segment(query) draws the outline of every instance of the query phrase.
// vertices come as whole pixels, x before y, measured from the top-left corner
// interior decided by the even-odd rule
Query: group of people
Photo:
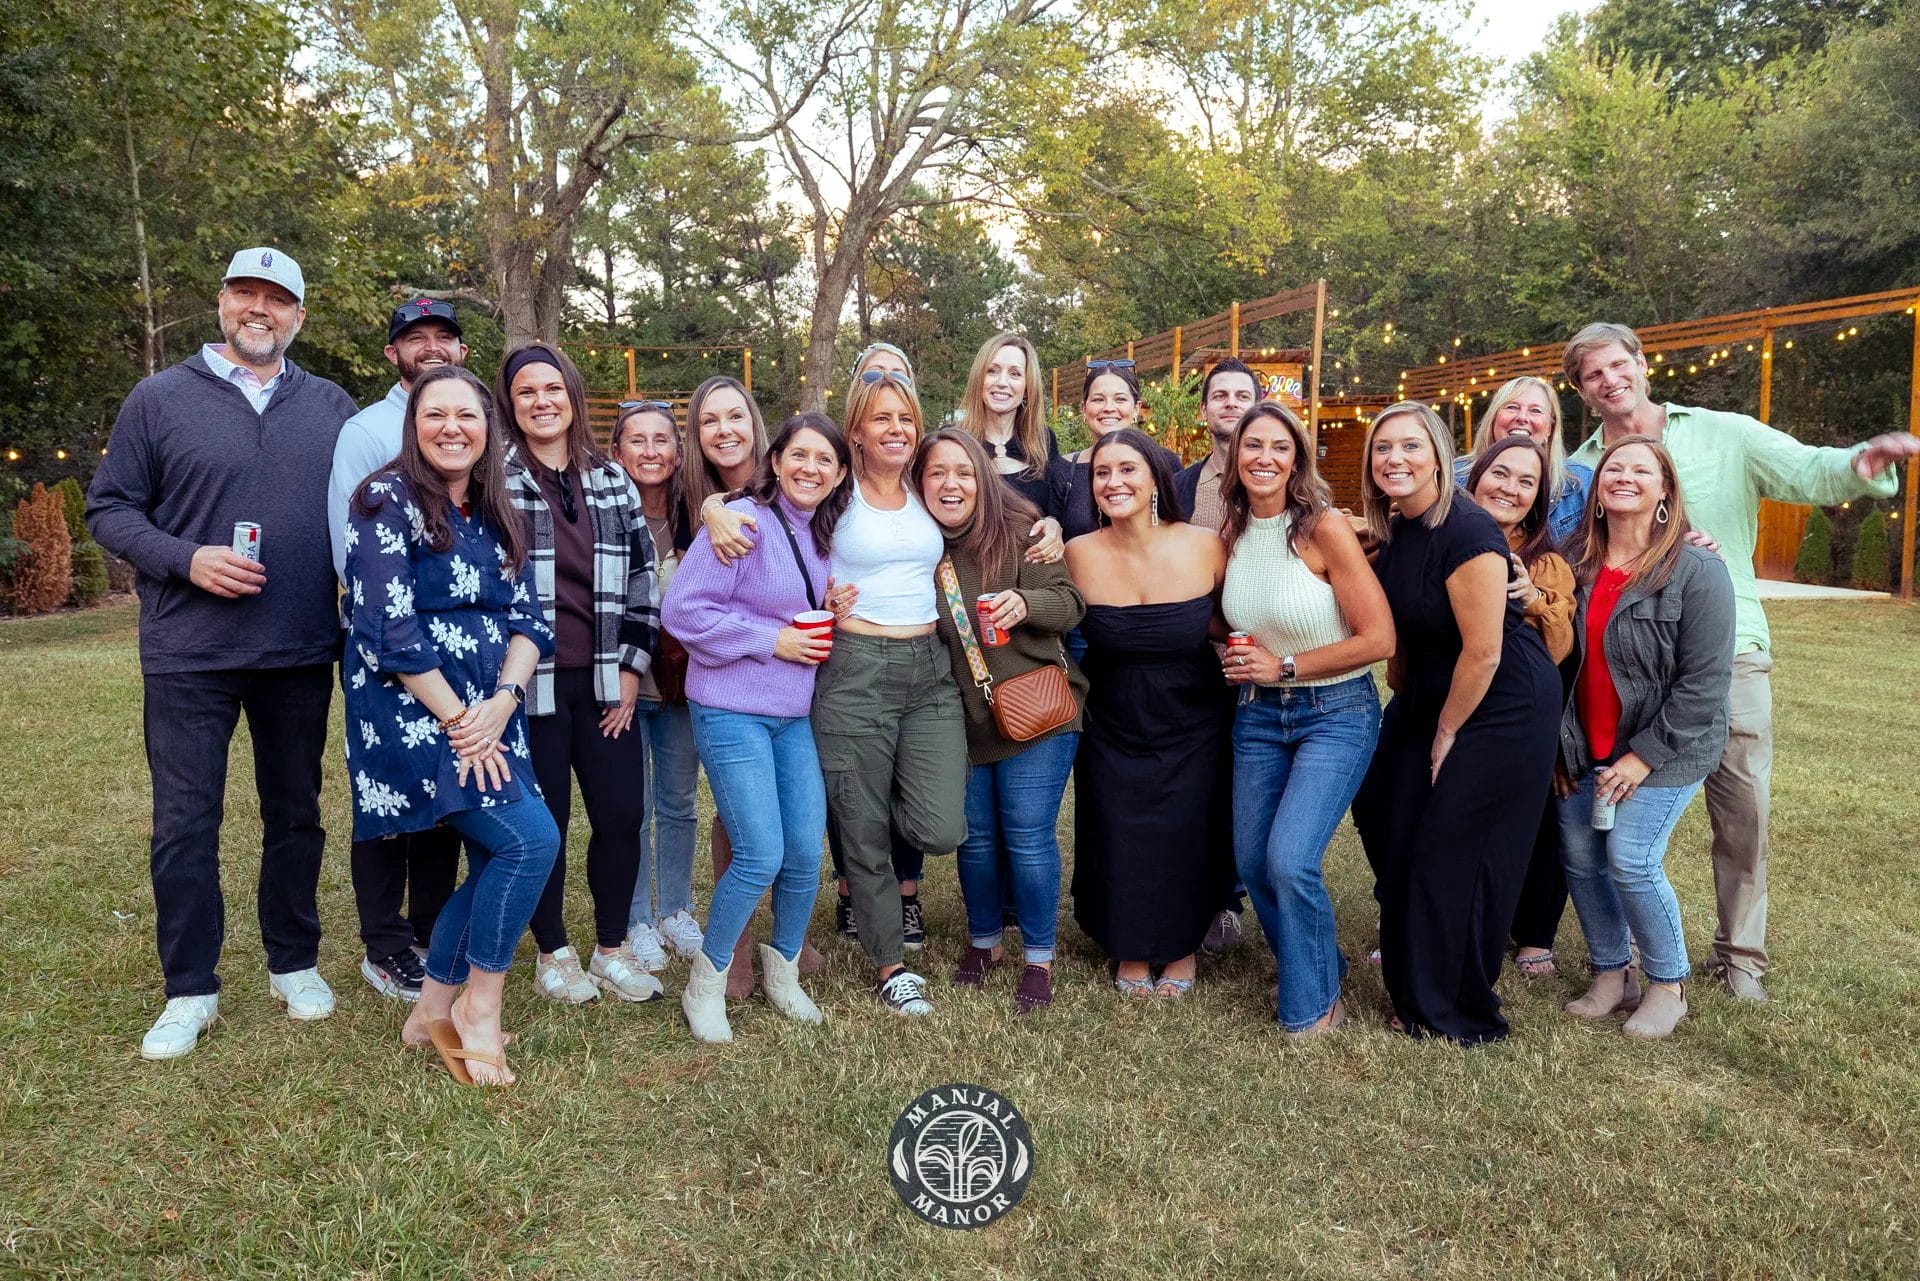
[[[1662,1037],[1685,1015],[1689,960],[1663,853],[1681,813],[1704,786],[1712,819],[1719,922],[1712,957],[1736,996],[1763,1001],[1770,656],[1751,566],[1759,497],[1826,503],[1891,490],[1914,438],[1889,433],[1850,449],[1812,449],[1743,416],[1654,403],[1633,332],[1595,324],[1567,344],[1565,371],[1601,427],[1569,457],[1551,384],[1516,378],[1494,395],[1468,457],[1426,405],[1397,403],[1366,425],[1361,513],[1336,509],[1302,422],[1237,359],[1215,362],[1200,387],[1212,451],[1187,468],[1138,427],[1141,388],[1131,361],[1089,361],[1081,398],[1091,446],[1063,456],[1041,410],[1038,353],[1017,334],[989,339],[946,426],[927,421],[905,353],[877,343],[856,360],[839,420],[802,412],[768,429],[748,389],[725,376],[701,384],[681,426],[665,401],[623,401],[606,451],[592,437],[579,372],[556,346],[510,350],[491,388],[471,373],[453,309],[424,297],[393,312],[385,351],[399,382],[366,411],[284,356],[305,317],[299,266],[266,247],[236,254],[218,299],[222,341],[139,384],[126,400],[88,498],[94,537],[138,570],[157,935],[169,1001],[140,1047],[151,1060],[187,1054],[217,1015],[224,918],[217,866],[227,750],[241,712],[249,718],[264,831],[258,901],[271,990],[294,1019],[326,1018],[335,996],[317,970],[321,760],[333,681],[343,688],[363,977],[381,993],[414,1002],[402,1039],[435,1047],[458,1080],[505,1085],[504,979],[531,928],[536,992],[554,1001],[657,1000],[671,953],[689,960],[680,1005],[696,1039],[730,1041],[727,1002],[759,990],[788,1018],[823,1019],[801,980],[821,966],[808,937],[826,842],[833,855],[837,929],[863,950],[878,1001],[904,1017],[932,1012],[932,986],[908,963],[926,940],[918,893],[927,855],[953,852],[969,935],[951,981],[980,988],[1020,952],[1012,1006],[1024,1014],[1050,1004],[1063,866],[1055,831],[1068,778],[1075,784],[1073,914],[1127,997],[1176,1000],[1193,987],[1198,953],[1232,945],[1244,894],[1275,957],[1274,1019],[1300,1037],[1340,1025],[1345,971],[1321,862],[1350,810],[1374,873],[1382,970],[1396,1028],[1471,1045],[1506,1035],[1494,984],[1509,948],[1526,974],[1552,974],[1554,939],[1569,895],[1588,943],[1593,982],[1568,1011]],[[596,939],[583,965],[562,922],[574,782],[591,828],[584,857]],[[714,890],[702,920],[692,892],[697,774],[704,767],[713,798]],[[257,560],[229,543],[235,522],[258,523]],[[750,921],[771,891],[768,940],[755,948]],[[1392,697],[1383,714],[1370,669],[1384,659]]]

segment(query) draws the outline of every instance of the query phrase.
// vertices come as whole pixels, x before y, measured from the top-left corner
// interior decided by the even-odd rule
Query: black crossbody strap
[[[816,594],[810,573],[802,555],[796,536],[776,499],[769,507],[783,529],[796,563],[805,584],[807,600],[811,609],[818,611],[823,608]]]

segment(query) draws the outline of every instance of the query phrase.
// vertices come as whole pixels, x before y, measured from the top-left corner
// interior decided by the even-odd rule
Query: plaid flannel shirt
[[[637,490],[624,472],[614,463],[604,461],[582,473],[582,490],[594,537],[593,597],[595,618],[594,688],[597,702],[606,707],[619,703],[619,671],[623,668],[646,676],[659,644],[660,601],[654,549]],[[543,609],[550,620],[555,610],[554,516],[541,493],[535,475],[517,451],[510,449],[505,460],[510,499],[527,517],[534,579]],[[526,711],[529,716],[551,715],[556,709],[552,659],[541,660],[528,693]]]

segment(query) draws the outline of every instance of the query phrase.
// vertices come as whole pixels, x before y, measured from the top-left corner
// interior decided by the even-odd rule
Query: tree
[[[1832,578],[1832,522],[1823,509],[1815,507],[1811,512],[1795,562],[1793,574],[1796,581],[1819,585],[1828,584]]]
[[[801,373],[803,409],[823,407],[845,306],[874,239],[897,212],[919,202],[909,194],[916,181],[933,190],[970,194],[996,184],[982,173],[995,156],[1008,155],[1079,58],[1068,21],[1051,13],[1052,0],[843,0],[830,4],[728,0],[716,17],[682,33],[731,79],[740,111],[775,141],[780,157],[807,202],[807,240],[816,286]]]
[[[910,353],[920,395],[929,408],[957,406],[976,350],[1008,320],[1007,303],[1017,276],[1014,266],[991,240],[984,225],[963,205],[926,203],[912,205],[891,219],[874,241],[863,272],[857,280],[859,341],[862,345],[875,339],[889,341]]]
[[[15,563],[11,594],[15,611],[25,615],[46,612],[62,607],[68,600],[72,581],[71,540],[67,530],[61,498],[57,493],[38,483],[16,511],[13,535],[26,545]]]
[[[1861,590],[1888,591],[1890,584],[1888,521],[1885,511],[1875,510],[1862,521],[1857,533],[1850,575],[1852,586]]]
[[[1656,63],[1665,70],[1673,93],[1684,95],[1715,92],[1726,80],[1736,80],[1758,71],[1777,71],[1818,52],[1837,30],[1856,24],[1882,22],[1896,6],[1877,0],[1607,0],[1585,17],[1586,38],[1591,47],[1608,60],[1623,58],[1642,64]]]

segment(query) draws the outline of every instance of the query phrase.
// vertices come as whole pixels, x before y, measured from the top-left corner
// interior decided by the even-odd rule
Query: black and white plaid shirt
[[[606,707],[620,702],[619,671],[624,668],[644,677],[658,648],[660,606],[655,553],[636,487],[616,464],[605,461],[581,473],[582,489],[593,533],[594,683],[596,701]],[[527,514],[531,563],[542,607],[551,619],[555,610],[554,518],[532,470],[516,450],[510,449],[505,460],[509,492],[515,507]],[[538,664],[525,709],[529,716],[551,715],[556,709],[552,658]]]

